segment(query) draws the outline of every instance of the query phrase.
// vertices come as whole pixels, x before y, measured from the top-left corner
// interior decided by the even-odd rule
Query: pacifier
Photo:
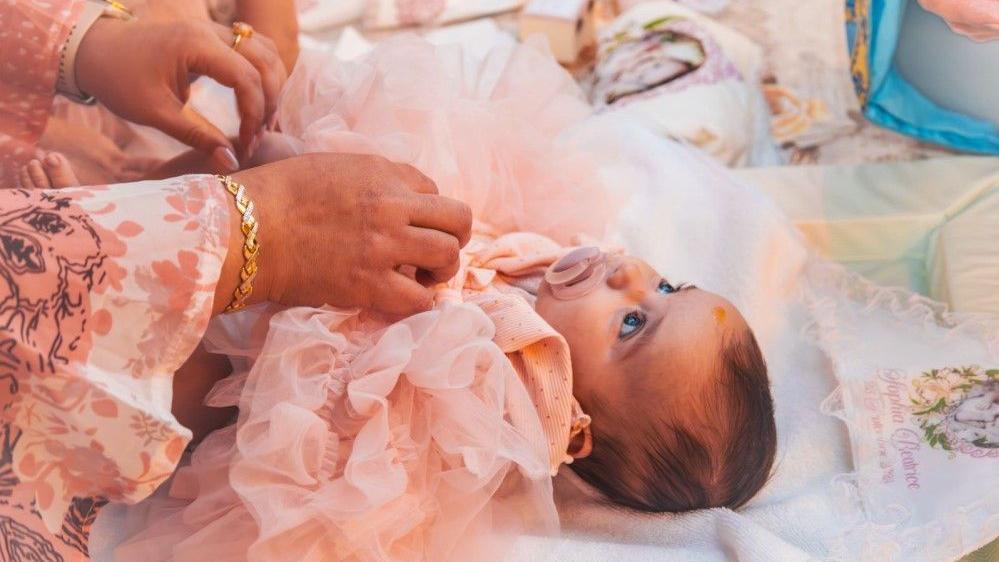
[[[582,297],[590,292],[604,280],[607,268],[607,255],[596,247],[582,247],[573,250],[554,263],[545,273],[544,278],[551,288],[551,292],[554,297],[561,300],[570,300]]]

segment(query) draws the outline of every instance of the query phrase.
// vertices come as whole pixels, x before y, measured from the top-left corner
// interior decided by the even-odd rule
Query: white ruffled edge
[[[882,309],[898,321],[947,328],[941,339],[970,338],[983,342],[989,362],[999,364],[999,316],[982,313],[961,313],[950,311],[946,305],[901,287],[881,286],[837,264],[812,255],[803,270],[800,297],[811,317],[802,331],[804,339],[818,346],[828,358],[835,375],[842,369],[841,361],[827,350],[850,336],[831,324],[838,303],[837,297],[864,304],[864,311]],[[937,520],[950,522],[930,524],[902,532],[899,528],[909,515],[909,509],[902,505],[882,506],[882,515],[891,513],[894,523],[880,523],[865,503],[860,484],[872,476],[861,468],[850,472],[838,474],[831,479],[833,507],[849,528],[826,540],[831,554],[828,561],[865,560],[894,560],[901,554],[926,545],[945,533],[956,537],[952,541],[961,552],[953,553],[954,559],[971,553],[992,541],[995,536],[966,545],[962,539],[972,528],[969,521],[977,520],[996,527],[992,535],[999,535],[999,491],[995,491],[972,504],[941,515]],[[840,383],[820,405],[821,411],[842,421],[850,434],[858,429],[847,418],[842,387]],[[856,460],[858,451],[850,437],[851,454]]]

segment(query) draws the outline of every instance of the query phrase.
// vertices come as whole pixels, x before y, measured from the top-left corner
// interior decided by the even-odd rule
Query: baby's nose
[[[643,284],[641,281],[641,273],[635,264],[628,262],[623,262],[616,268],[612,274],[607,277],[607,284],[612,289],[620,291],[628,291],[643,290]]]

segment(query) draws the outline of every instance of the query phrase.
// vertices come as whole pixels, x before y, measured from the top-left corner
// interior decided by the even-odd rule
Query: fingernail
[[[263,133],[259,131],[252,139],[247,149],[247,158],[252,157],[258,147]]]
[[[46,156],[45,161],[48,165],[52,166],[56,166],[60,165],[62,161],[60,153],[56,153],[52,152]]]
[[[217,164],[225,171],[230,172],[234,172],[239,170],[239,163],[234,153],[230,148],[223,146],[218,146],[213,153],[213,158]]]

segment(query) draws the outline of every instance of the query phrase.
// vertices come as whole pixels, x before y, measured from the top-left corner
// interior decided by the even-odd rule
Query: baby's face
[[[653,414],[663,408],[683,408],[714,378],[725,336],[749,329],[739,311],[724,298],[692,286],[675,286],[643,261],[633,257],[609,255],[604,264],[572,280],[568,286],[543,282],[539,291],[536,309],[568,342],[573,366],[574,394],[585,410],[601,403],[613,405],[613,411],[646,410],[637,414]],[[588,287],[582,291],[574,291],[573,287]]]

